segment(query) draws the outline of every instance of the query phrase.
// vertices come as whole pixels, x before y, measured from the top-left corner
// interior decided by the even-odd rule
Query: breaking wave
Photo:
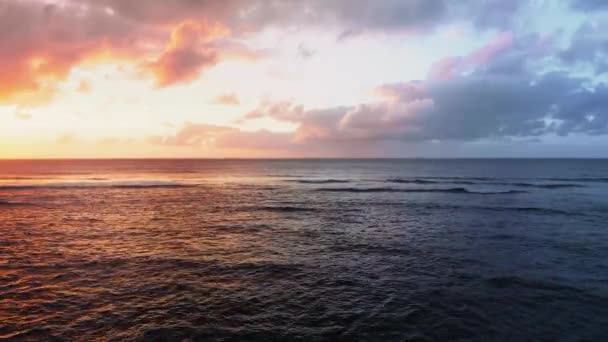
[[[453,188],[439,189],[435,188],[419,189],[410,189],[388,188],[320,188],[315,191],[330,192],[339,192],[362,193],[396,192],[409,193],[443,193],[466,194],[492,195],[495,194],[514,194],[527,193],[527,191],[513,190],[487,192],[483,191],[474,191],[463,188]]]
[[[286,181],[293,182],[303,184],[339,184],[348,183],[351,181],[349,180],[328,179],[317,179],[319,180],[313,179],[307,179],[305,180],[288,180]]]
[[[506,182],[484,181],[480,181],[452,180],[440,180],[414,179],[389,179],[385,181],[389,183],[410,184],[417,184],[421,185],[432,184],[449,184],[472,185],[487,185],[508,186],[523,187],[534,188],[549,189],[572,188],[577,188],[584,187],[584,185],[567,183],[568,184],[541,184],[537,183],[515,182]]]
[[[608,177],[585,177],[581,178],[546,178],[544,179],[550,181],[571,182],[587,182],[608,183]]]
[[[256,211],[260,211],[281,212],[285,213],[294,212],[314,212],[321,211],[321,209],[308,207],[290,206],[258,206],[260,207],[256,207],[250,208]]]

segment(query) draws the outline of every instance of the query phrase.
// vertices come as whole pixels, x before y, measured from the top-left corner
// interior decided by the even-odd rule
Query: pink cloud
[[[156,76],[158,86],[167,86],[179,82],[187,82],[195,79],[203,68],[215,65],[218,61],[218,53],[214,50],[208,48],[205,43],[226,34],[226,30],[218,25],[202,24],[197,22],[187,21],[177,26],[172,33],[170,42],[165,50],[158,58],[155,62],[149,65],[149,70]]]
[[[458,74],[467,64],[463,58],[459,57],[445,57],[434,64],[431,68],[428,78],[433,80],[442,81],[448,80],[453,78],[457,76]]]
[[[513,44],[513,34],[510,32],[505,32],[498,35],[487,44],[478,50],[474,52],[467,57],[467,60],[469,63],[479,65],[486,64],[498,54],[510,48]]]
[[[212,145],[217,137],[230,132],[238,131],[238,129],[232,127],[212,125],[202,124],[186,123],[180,130],[173,135],[165,136],[157,136],[149,137],[148,141],[153,143],[171,146],[193,146]]]
[[[473,69],[487,64],[496,57],[510,48],[513,44],[513,34],[510,32],[505,32],[496,36],[485,45],[466,56],[462,57],[446,57],[438,61],[432,66],[428,76],[429,80],[444,81],[452,79],[459,75],[466,70]]]
[[[268,150],[282,150],[287,148],[292,145],[292,135],[289,133],[283,133],[273,132],[266,130],[260,130],[251,132],[242,130],[232,127],[190,123],[185,123],[175,134],[164,136],[152,136],[147,139],[149,143],[167,146],[186,147],[202,147],[220,149]]]
[[[197,77],[202,70],[213,66],[223,59],[251,59],[259,57],[258,53],[249,51],[247,46],[232,41],[229,36],[229,30],[219,23],[211,24],[205,17],[212,18],[213,11],[188,15],[186,3],[160,2],[143,5],[127,5],[127,1],[116,2],[112,1],[65,1],[52,4],[34,0],[0,1],[0,76],[0,104],[36,105],[49,101],[56,93],[58,83],[64,80],[75,66],[85,63],[112,62],[129,63],[137,66],[143,64],[143,70],[153,75],[160,86],[166,86],[181,82],[188,82]],[[161,20],[154,13],[161,15],[164,11],[175,11],[170,20]],[[218,14],[228,7],[208,5]],[[84,82],[78,86],[79,91],[85,91],[89,88]],[[172,33],[167,44],[167,32]]]

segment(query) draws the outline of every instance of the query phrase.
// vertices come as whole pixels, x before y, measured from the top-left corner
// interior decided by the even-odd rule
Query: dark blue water
[[[250,340],[421,340],[542,340],[551,341],[604,340],[608,334],[608,160],[297,160],[249,161],[238,160],[124,161],[0,161],[0,338],[20,340],[157,340],[245,341]]]

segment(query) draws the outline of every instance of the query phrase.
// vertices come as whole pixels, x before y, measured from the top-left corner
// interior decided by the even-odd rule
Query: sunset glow
[[[199,157],[309,157],[584,156],[605,156],[607,125],[605,109],[607,95],[605,67],[608,61],[604,50],[607,13],[601,5],[588,5],[585,1],[555,0],[536,2],[478,1],[459,6],[443,1],[229,1],[5,0],[0,3],[0,158]]]
[[[608,113],[608,0],[0,0],[0,340],[36,341],[604,341],[608,335]]]

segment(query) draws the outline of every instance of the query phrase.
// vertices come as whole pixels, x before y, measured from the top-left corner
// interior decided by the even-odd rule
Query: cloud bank
[[[47,101],[53,95],[56,83],[64,79],[73,67],[91,60],[112,59],[143,65],[143,69],[153,76],[160,87],[182,82],[187,82],[199,76],[201,71],[214,65],[224,58],[255,56],[255,51],[248,51],[246,46],[237,44],[235,40],[271,27],[295,27],[328,26],[352,33],[401,31],[418,32],[428,31],[444,22],[461,18],[449,0],[385,0],[381,1],[347,0],[326,1],[318,0],[287,1],[245,0],[204,1],[179,0],[171,1],[152,0],[143,2],[138,0],[68,0],[58,1],[18,0],[0,0],[0,103],[15,103],[30,104]],[[518,6],[515,0],[512,5],[498,5],[497,1],[477,1],[467,0],[465,5],[479,22],[486,26],[501,25],[496,13],[502,13],[501,18],[508,17]]]
[[[485,44],[466,53],[439,58],[422,79],[379,84],[374,90],[378,100],[353,105],[311,108],[293,101],[265,102],[242,117],[241,126],[264,118],[295,126],[292,132],[254,131],[230,126],[186,123],[174,133],[149,137],[148,142],[156,145],[271,150],[316,151],[323,148],[350,151],[366,146],[384,147],[386,143],[410,144],[447,142],[469,142],[508,139],[540,139],[547,136],[608,135],[608,87],[606,81],[608,68],[608,6],[605,0],[554,0],[577,15],[583,23],[569,35],[558,29],[553,32],[536,32],[520,23],[543,14],[530,12],[536,2],[523,0],[388,0],[376,1],[354,0],[305,0],[297,1],[249,0],[200,1],[128,0],[0,0],[0,104],[27,107],[51,101],[60,83],[79,65],[101,61],[131,64],[160,89],[196,80],[224,61],[237,58],[254,61],[265,56],[247,43],[272,28],[282,31],[331,28],[337,39],[355,39],[360,36],[399,35],[404,39],[426,37],[451,24],[466,24],[474,35],[485,38]],[[235,94],[222,94],[212,103],[237,106],[242,104]],[[297,43],[300,59],[317,59],[317,51]],[[92,87],[84,81],[78,89],[87,93]]]
[[[574,134],[597,135],[608,134],[608,88],[605,83],[594,84],[592,77],[574,76],[565,69],[541,73],[537,72],[539,63],[549,59],[566,67],[574,63],[590,64],[599,71],[605,58],[601,44],[607,44],[605,40],[597,40],[587,33],[590,28],[584,27],[577,34],[568,48],[548,47],[546,39],[537,35],[514,37],[512,32],[500,33],[486,45],[468,55],[452,57],[437,61],[426,80],[380,85],[375,92],[382,98],[378,102],[346,107],[325,108],[309,110],[288,102],[265,104],[245,116],[244,120],[253,120],[265,117],[296,124],[297,128],[292,137],[293,141],[397,140],[408,142],[433,141],[472,141],[484,139],[525,138],[553,135],[567,135]]]

